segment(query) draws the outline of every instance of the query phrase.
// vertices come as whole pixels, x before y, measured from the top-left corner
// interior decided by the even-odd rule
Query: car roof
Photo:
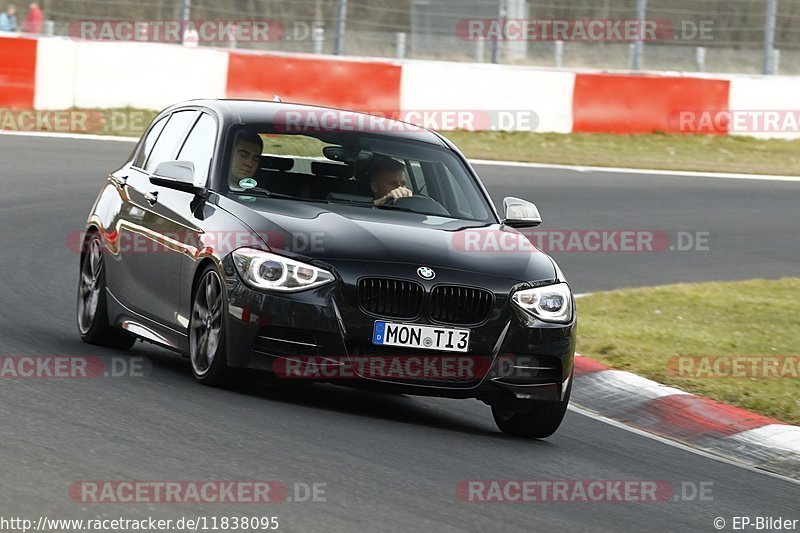
[[[184,107],[197,106],[205,107],[214,111],[230,124],[265,123],[274,123],[276,116],[290,112],[296,112],[303,116],[334,112],[340,117],[346,117],[352,120],[363,121],[375,126],[374,131],[370,130],[365,131],[385,136],[424,142],[442,147],[448,146],[437,133],[422,127],[406,122],[360,112],[328,107],[286,102],[232,99],[197,99],[181,102],[167,108],[164,112],[170,111]]]

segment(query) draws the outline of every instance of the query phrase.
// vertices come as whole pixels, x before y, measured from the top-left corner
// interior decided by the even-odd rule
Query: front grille
[[[358,284],[359,305],[366,311],[378,315],[396,318],[413,318],[419,315],[423,300],[424,292],[422,287],[418,284],[410,281],[379,278],[362,278]]]
[[[455,286],[437,286],[432,291],[430,300],[429,313],[430,318],[435,321],[450,324],[478,324],[485,321],[491,311],[493,303],[492,293],[481,289]]]

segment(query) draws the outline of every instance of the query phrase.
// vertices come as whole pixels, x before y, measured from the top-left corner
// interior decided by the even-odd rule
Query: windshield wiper
[[[250,189],[243,191],[230,191],[232,194],[240,196],[250,196],[257,195],[271,198],[288,199],[302,199],[300,198],[286,194],[273,192],[266,189],[255,187],[257,188]]]
[[[273,192],[266,189],[256,187],[245,191],[231,191],[232,194],[240,196],[256,196],[279,199],[284,199],[307,202],[320,203],[329,203],[325,200],[300,197],[282,193]]]

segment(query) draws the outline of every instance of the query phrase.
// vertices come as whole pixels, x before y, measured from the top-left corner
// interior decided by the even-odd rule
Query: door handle
[[[144,196],[145,200],[152,206],[157,202],[158,194],[157,190],[149,193],[146,193]]]

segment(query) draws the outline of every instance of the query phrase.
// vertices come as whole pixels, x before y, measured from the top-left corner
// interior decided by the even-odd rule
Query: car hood
[[[341,260],[401,263],[473,272],[523,282],[555,279],[557,274],[553,263],[546,254],[533,247],[526,237],[516,230],[497,224],[467,221],[400,211],[392,211],[340,204],[321,204],[282,199],[254,198],[248,202],[240,201],[232,202],[246,209],[233,207],[236,215],[261,236],[273,251],[303,258],[337,262]]]

